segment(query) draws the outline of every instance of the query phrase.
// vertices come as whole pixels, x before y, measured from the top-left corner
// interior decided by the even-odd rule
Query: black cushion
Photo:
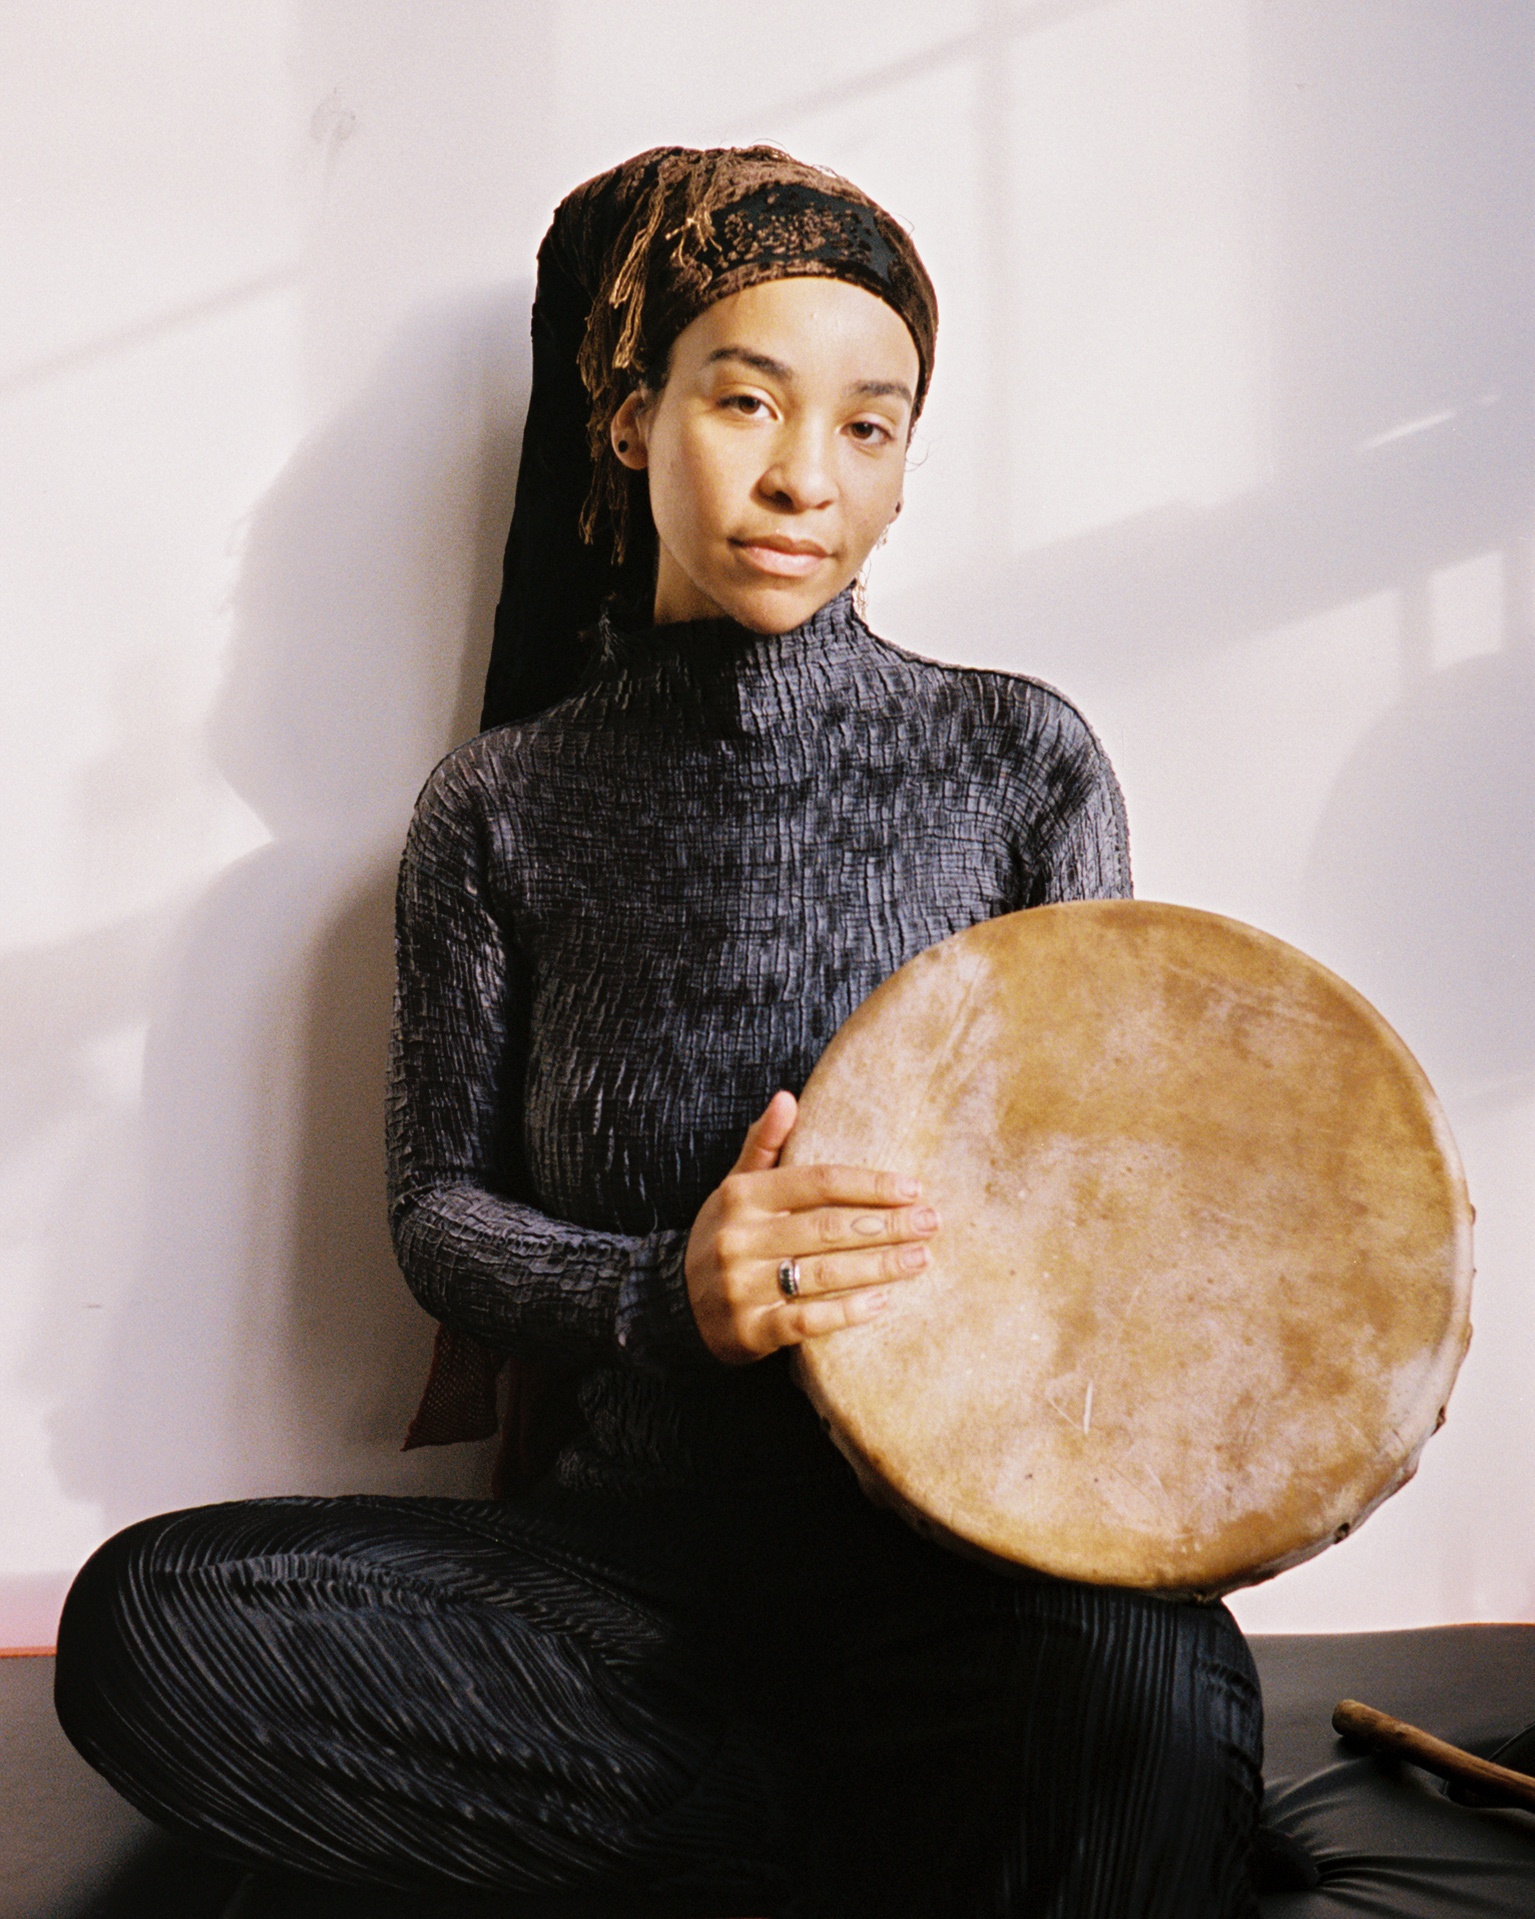
[[[1320,1873],[1316,1890],[1268,1896],[1263,1910],[1277,1919],[1330,1919],[1339,1914],[1369,1914],[1381,1919],[1440,1919],[1476,1914],[1481,1919],[1531,1919],[1535,1912],[1535,1813],[1462,1807],[1443,1794],[1437,1781],[1415,1768],[1362,1755],[1332,1733],[1329,1716],[1339,1698],[1353,1697],[1486,1757],[1535,1719],[1535,1626],[1465,1626],[1383,1634],[1259,1637],[1252,1642],[1264,1689],[1266,1709],[1265,1824],[1298,1842]]]

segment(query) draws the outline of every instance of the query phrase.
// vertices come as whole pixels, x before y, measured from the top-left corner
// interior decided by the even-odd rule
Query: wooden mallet
[[[1449,1782],[1467,1787],[1491,1800],[1535,1811],[1535,1776],[1478,1757],[1409,1724],[1359,1702],[1347,1699],[1338,1702],[1331,1720],[1336,1733],[1375,1752],[1405,1760]]]

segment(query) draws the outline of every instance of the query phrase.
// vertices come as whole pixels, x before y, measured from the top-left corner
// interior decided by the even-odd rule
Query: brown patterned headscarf
[[[886,302],[908,326],[920,361],[914,414],[921,409],[931,376],[937,328],[935,292],[906,229],[849,181],[765,145],[738,149],[655,148],[581,185],[560,204],[540,249],[533,319],[533,382],[482,726],[534,713],[572,689],[585,663],[580,639],[609,594],[642,603],[654,584],[655,551],[646,480],[617,461],[607,435],[612,416],[634,388],[662,384],[671,347],[685,327],[712,303],[755,284],[784,277],[834,277],[863,287]]]

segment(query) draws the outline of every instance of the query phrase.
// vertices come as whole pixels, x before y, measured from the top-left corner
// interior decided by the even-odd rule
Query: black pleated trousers
[[[1049,1580],[1006,1577],[930,1545],[867,1503],[846,1476],[742,1488],[711,1508],[680,1497],[575,1495],[549,1485],[516,1503],[354,1497],[245,1502],[169,1514],[131,1527],[103,1546],[75,1581],[60,1628],[57,1709],[73,1743],[128,1799],[166,1827],[232,1859],[361,1886],[497,1892],[507,1915],[672,1914],[700,1919],[1000,1919],[1251,1919],[1250,1857],[1261,1787],[1261,1702],[1249,1652],[1227,1609]]]

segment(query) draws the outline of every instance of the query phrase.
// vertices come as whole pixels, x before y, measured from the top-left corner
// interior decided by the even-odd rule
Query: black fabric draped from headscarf
[[[858,284],[885,301],[906,323],[919,353],[918,412],[931,376],[938,318],[934,290],[905,228],[849,182],[767,146],[738,149],[655,148],[579,186],[560,204],[541,247],[532,320],[533,377],[481,724],[483,729],[538,712],[573,690],[587,664],[586,634],[610,595],[641,608],[654,588],[655,546],[644,476],[621,466],[607,441],[609,420],[635,386],[660,387],[673,341],[708,305],[753,284],[782,277],[827,276]]]

